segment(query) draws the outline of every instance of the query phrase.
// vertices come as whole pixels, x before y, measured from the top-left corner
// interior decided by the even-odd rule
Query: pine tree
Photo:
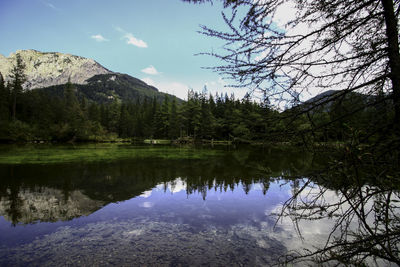
[[[5,82],[1,73],[0,74],[0,121],[8,121],[9,119],[9,94],[8,89],[5,85]]]
[[[88,114],[88,118],[90,121],[97,122],[101,122],[101,115],[99,105],[96,103],[92,103],[89,105]]]
[[[208,99],[207,101],[206,95],[203,93],[200,100],[201,104],[201,111],[200,126],[199,133],[202,138],[209,139],[213,138],[215,129],[214,130],[215,124],[215,119],[211,111],[211,107],[209,101]]]
[[[64,122],[68,125],[69,129],[65,138],[72,140],[76,138],[79,132],[84,125],[84,118],[76,93],[77,89],[69,80],[65,86],[64,91]]]
[[[108,114],[107,128],[110,132],[117,133],[118,133],[119,127],[120,112],[121,112],[120,106],[118,102],[117,101],[113,101],[112,103],[108,105],[106,109]]]
[[[186,134],[190,136],[193,136],[195,139],[197,135],[200,127],[201,111],[201,107],[199,99],[198,93],[195,93],[192,89],[188,91],[188,99],[184,106],[184,123],[186,130]]]
[[[120,114],[118,132],[119,136],[124,138],[129,137],[132,131],[132,125],[129,112],[127,107],[126,104],[122,104],[120,110]]]
[[[26,77],[24,73],[25,69],[25,65],[20,55],[21,54],[16,54],[16,60],[15,64],[11,70],[11,74],[10,75],[12,83],[11,82],[12,90],[12,119],[16,121],[17,114],[16,116],[17,110],[17,102],[19,98],[23,92],[23,85],[26,80]]]
[[[179,118],[178,109],[176,101],[176,97],[173,97],[171,105],[171,108],[169,116],[169,132],[168,137],[174,139],[180,136],[181,125],[180,124]]]
[[[166,95],[163,102],[161,106],[158,110],[155,115],[155,119],[156,123],[155,126],[156,136],[160,138],[163,138],[168,137],[169,131],[169,112],[170,108],[169,97]]]

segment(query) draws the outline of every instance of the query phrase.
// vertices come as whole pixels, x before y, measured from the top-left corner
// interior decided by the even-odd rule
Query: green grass
[[[171,140],[157,139],[146,139],[145,138],[144,143],[149,144],[171,144],[172,142]]]
[[[221,151],[206,149],[196,149],[188,147],[181,148],[168,146],[157,147],[149,146],[138,146],[118,144],[87,144],[83,145],[29,145],[20,146],[12,145],[4,145],[0,146],[0,164],[48,164],[57,163],[80,162],[85,162],[108,161],[124,159],[152,158],[159,159],[198,159],[207,158],[220,155]]]

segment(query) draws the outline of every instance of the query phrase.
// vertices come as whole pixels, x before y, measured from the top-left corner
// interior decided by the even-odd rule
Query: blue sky
[[[217,59],[206,56],[195,56],[196,53],[217,50],[224,44],[219,40],[210,38],[197,33],[200,24],[211,26],[222,30],[225,26],[221,16],[222,8],[219,3],[199,5],[184,3],[179,0],[28,0],[0,0],[0,53],[6,56],[20,49],[34,49],[45,52],[62,52],[92,58],[110,70],[128,74],[141,79],[157,87],[162,91],[168,92],[184,98],[189,87],[200,92],[206,84],[210,92],[234,92],[229,88],[224,88],[225,81],[216,73],[201,68],[218,65]],[[243,97],[245,90],[235,89],[234,93],[238,97]]]

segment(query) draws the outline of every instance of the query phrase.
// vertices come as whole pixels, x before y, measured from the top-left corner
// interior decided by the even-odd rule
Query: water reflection
[[[228,151],[220,157],[201,160],[172,160],[148,159],[124,160],[107,163],[42,165],[0,166],[1,179],[0,186],[0,230],[2,236],[0,243],[0,265],[30,264],[41,265],[102,265],[106,264],[121,265],[211,265],[221,266],[230,265],[245,266],[269,265],[292,248],[289,243],[298,240],[293,230],[287,229],[285,225],[274,228],[275,219],[269,215],[289,197],[298,185],[294,180],[281,181],[281,174],[297,175],[313,165],[313,156],[300,153],[279,153],[273,151],[247,150],[243,151]]]
[[[269,183],[284,174],[287,176],[301,172],[312,165],[312,155],[305,157],[293,152],[283,154],[276,151],[243,150],[227,152],[223,157],[206,160],[175,160],[141,159],[120,161],[109,163],[38,165],[0,165],[0,172],[2,179],[0,183],[0,214],[13,223],[52,222],[60,220],[69,220],[84,215],[88,215],[109,203],[127,200],[148,193],[153,188],[160,184],[164,184],[165,190],[169,186],[171,192],[183,190],[188,194],[200,193],[205,200],[209,190],[218,190],[222,192],[233,191],[240,185],[246,194],[250,192],[254,183],[260,183],[264,195],[268,191]]]
[[[27,189],[20,189],[18,193],[13,192],[10,190],[7,191],[7,195],[0,198],[0,214],[7,220],[14,224],[19,223],[25,224],[39,221],[44,222],[55,222],[61,220],[68,220],[85,215],[85,216],[89,215],[104,205],[104,201],[93,200],[86,196],[80,191],[76,190],[70,191],[67,197],[61,190],[43,187],[35,190]]]

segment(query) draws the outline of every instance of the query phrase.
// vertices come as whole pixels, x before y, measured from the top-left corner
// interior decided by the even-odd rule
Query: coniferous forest
[[[53,18],[65,22],[40,43],[37,37],[33,38],[15,26],[6,36],[15,34],[13,42],[0,50],[11,51],[22,46],[79,52],[93,59],[63,53],[18,50],[7,58],[0,56],[0,107],[0,142],[5,143],[0,148],[0,185],[0,266],[31,265],[77,265],[260,266],[286,265],[311,266],[400,266],[400,0],[317,1],[307,0],[183,0],[171,1],[154,0],[150,6],[149,1],[125,1],[115,15],[115,24],[105,27],[103,13],[111,20],[111,8],[100,0],[75,15],[77,7],[91,1],[75,1],[72,8],[42,1],[55,15],[40,8],[32,9],[16,1],[7,9],[15,12],[4,20],[10,25],[34,25],[32,33]],[[211,56],[205,69],[216,71],[218,77],[186,69],[195,66],[193,51],[198,55]],[[184,100],[160,91],[180,92],[190,84],[209,84],[201,91],[189,90]],[[189,21],[200,26],[200,33],[213,41],[205,46],[189,33]],[[244,97],[226,93],[224,88],[215,87],[226,82],[230,91],[240,88],[248,92]],[[102,60],[119,71],[141,75],[142,80],[103,67],[94,60]],[[222,13],[221,22],[204,20],[212,25],[203,25],[197,18],[214,18]],[[91,36],[78,35],[72,21]],[[53,37],[65,32],[66,44]],[[119,20],[126,9],[126,21]],[[169,146],[153,146],[153,144],[173,144]]]
[[[15,70],[14,82],[5,84],[2,78],[0,82],[1,116],[0,139],[4,142],[45,141],[67,142],[72,141],[92,141],[141,140],[149,138],[175,140],[183,142],[189,142],[205,140],[222,140],[242,143],[261,142],[302,142],[311,138],[316,142],[344,141],[356,132],[362,135],[368,125],[378,126],[383,123],[382,119],[392,116],[386,104],[375,105],[377,101],[385,101],[384,97],[367,97],[361,94],[346,95],[325,105],[322,104],[312,112],[308,112],[306,104],[296,106],[283,112],[278,112],[267,99],[254,101],[248,93],[243,99],[238,99],[232,94],[208,94],[205,87],[201,93],[189,90],[186,102],[173,96],[165,95],[164,99],[146,97],[138,98],[134,101],[113,100],[105,103],[100,103],[87,99],[73,83],[67,83],[63,88],[63,93],[58,95],[42,89],[28,90],[24,91],[21,85],[23,73]],[[352,114],[352,110],[361,108],[362,112]],[[366,102],[374,103],[369,107]]]

